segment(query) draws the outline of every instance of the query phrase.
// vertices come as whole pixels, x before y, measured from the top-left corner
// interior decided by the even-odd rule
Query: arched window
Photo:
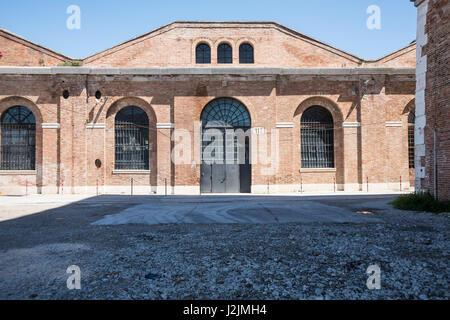
[[[239,62],[242,64],[253,64],[254,62],[254,51],[253,47],[249,44],[247,43],[243,43],[245,44],[241,44],[239,50]]]
[[[409,164],[409,168],[413,169],[414,168],[415,168],[415,120],[415,110],[411,110],[409,114],[408,119],[408,146]]]
[[[225,64],[230,64],[233,62],[232,51],[232,47],[229,45],[225,43],[218,45],[218,55],[217,53],[218,59],[218,63]]]
[[[331,113],[326,109],[320,106],[312,106],[305,111],[301,119],[301,154],[302,168],[334,168],[334,132],[333,119]]]
[[[27,108],[22,106],[15,106],[10,108],[2,115],[0,123],[1,139],[0,143],[1,147],[1,159],[0,170],[35,170],[36,136],[36,122],[34,114]]]
[[[131,106],[123,109],[116,115],[115,122],[115,170],[149,170],[149,122],[147,114],[141,109],[137,107]]]
[[[202,126],[205,128],[250,128],[251,124],[250,116],[248,110],[243,104],[236,100],[231,98],[219,98],[210,102],[204,109],[201,115]]]
[[[200,43],[196,48],[196,63],[199,64],[210,64],[211,62],[211,49],[209,45],[204,43]]]

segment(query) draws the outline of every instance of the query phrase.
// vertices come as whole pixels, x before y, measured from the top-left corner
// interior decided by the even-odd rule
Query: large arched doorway
[[[220,98],[212,101],[205,107],[201,115],[202,130],[201,153],[201,193],[251,193],[251,165],[250,161],[251,119],[247,108],[237,100],[229,98]]]

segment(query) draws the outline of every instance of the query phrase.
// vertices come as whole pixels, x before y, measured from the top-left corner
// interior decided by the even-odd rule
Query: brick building
[[[414,181],[414,109],[416,43],[375,61],[367,61],[275,23],[176,22],[84,59],[74,60],[0,29],[0,126],[1,134],[0,193],[5,194],[46,193],[95,193],[98,187],[99,193],[130,193],[132,184],[135,194],[166,193],[182,194],[247,192],[268,193],[311,191],[385,191],[408,190]],[[209,155],[226,161],[209,163],[205,153],[209,149],[208,141],[217,143],[222,139],[231,142],[231,149],[216,147]],[[244,131],[244,139],[228,139],[228,133]],[[242,162],[231,161],[236,150],[244,155]],[[204,132],[213,132],[211,138]]]
[[[417,81],[416,98],[417,102],[416,117],[416,164],[417,168],[416,177],[416,190],[421,191],[427,191],[434,193],[435,197],[442,199],[450,199],[450,108],[449,104],[450,96],[450,79],[449,64],[450,56],[449,39],[450,25],[449,20],[450,4],[448,0],[415,0],[415,4],[418,9],[417,56]]]

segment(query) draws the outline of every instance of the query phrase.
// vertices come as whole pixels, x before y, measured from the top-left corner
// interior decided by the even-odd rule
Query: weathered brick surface
[[[1,53],[0,58],[0,66],[55,66],[71,60],[71,59],[24,39],[17,36],[7,31],[0,28],[0,49]]]
[[[426,15],[425,32],[427,36],[427,43],[422,49],[422,56],[426,56],[427,67],[426,74],[425,99],[425,108],[426,124],[424,129],[425,147],[425,157],[421,157],[421,165],[425,167],[425,177],[420,181],[421,189],[425,191],[435,192],[434,183],[434,132],[436,129],[436,147],[437,173],[436,178],[437,196],[441,199],[450,199],[450,91],[450,74],[449,69],[450,51],[449,40],[450,24],[449,20],[450,4],[449,0],[428,0],[428,11]]]
[[[37,116],[39,128],[42,123],[60,123],[60,129],[39,129],[37,135],[37,170],[35,175],[11,174],[0,173],[0,192],[13,193],[29,179],[38,192],[95,192],[98,184],[100,192],[129,192],[132,178],[137,191],[142,193],[163,192],[166,182],[170,192],[189,193],[198,192],[200,183],[199,142],[194,139],[194,133],[198,131],[201,112],[208,102],[219,97],[232,97],[242,102],[249,110],[253,128],[276,129],[278,123],[293,123],[293,127],[278,128],[280,161],[274,172],[267,171],[269,166],[259,163],[252,166],[252,186],[254,192],[283,192],[305,190],[333,190],[335,183],[337,190],[366,190],[366,182],[369,177],[369,190],[399,190],[402,175],[405,189],[409,187],[407,127],[407,107],[414,98],[414,76],[349,76],[211,75],[169,75],[165,76],[121,75],[17,75],[0,75],[0,116],[9,107],[19,104],[29,106]],[[251,41],[255,48],[255,65],[281,67],[352,67],[359,66],[414,67],[414,60],[410,55],[415,45],[375,62],[361,61],[357,58],[312,40],[276,24],[216,24],[175,23],[144,36],[86,59],[83,64],[93,67],[195,66],[193,55],[197,41],[208,41],[213,48],[213,66],[215,46],[224,40],[234,45],[235,65],[238,65],[238,45],[243,41]],[[114,117],[121,108],[132,105],[144,109],[150,119],[150,173],[119,173],[114,171]],[[332,112],[335,126],[335,170],[315,171],[301,170],[300,155],[300,120],[304,111],[312,105],[321,105]],[[184,129],[193,134],[189,145],[193,161],[183,164],[171,164],[171,152],[175,144],[170,139],[173,129],[162,129],[156,124],[171,124],[177,129]],[[97,101],[94,96],[97,90],[102,91],[102,98]],[[65,100],[61,95],[67,88],[71,96]],[[97,158],[103,163],[99,170],[94,164]],[[98,128],[87,128],[87,123],[96,123]],[[386,121],[400,124],[393,127],[386,126]],[[272,155],[270,147],[266,159]]]

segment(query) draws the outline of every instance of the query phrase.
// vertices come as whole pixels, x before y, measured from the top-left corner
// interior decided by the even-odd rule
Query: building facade
[[[416,99],[417,103],[416,114],[416,191],[431,192],[438,199],[450,199],[450,98],[450,77],[449,68],[450,52],[448,35],[450,31],[449,15],[450,11],[450,4],[448,0],[415,0],[415,4],[418,9],[417,56],[417,82]]]
[[[378,60],[367,61],[275,23],[176,22],[84,59],[74,60],[0,29],[0,120],[1,140],[0,193],[5,194],[48,193],[96,193],[136,194],[273,193],[320,191],[358,191],[381,192],[413,190],[414,176],[414,128],[416,43]],[[229,134],[244,132],[242,137],[228,139]]]

